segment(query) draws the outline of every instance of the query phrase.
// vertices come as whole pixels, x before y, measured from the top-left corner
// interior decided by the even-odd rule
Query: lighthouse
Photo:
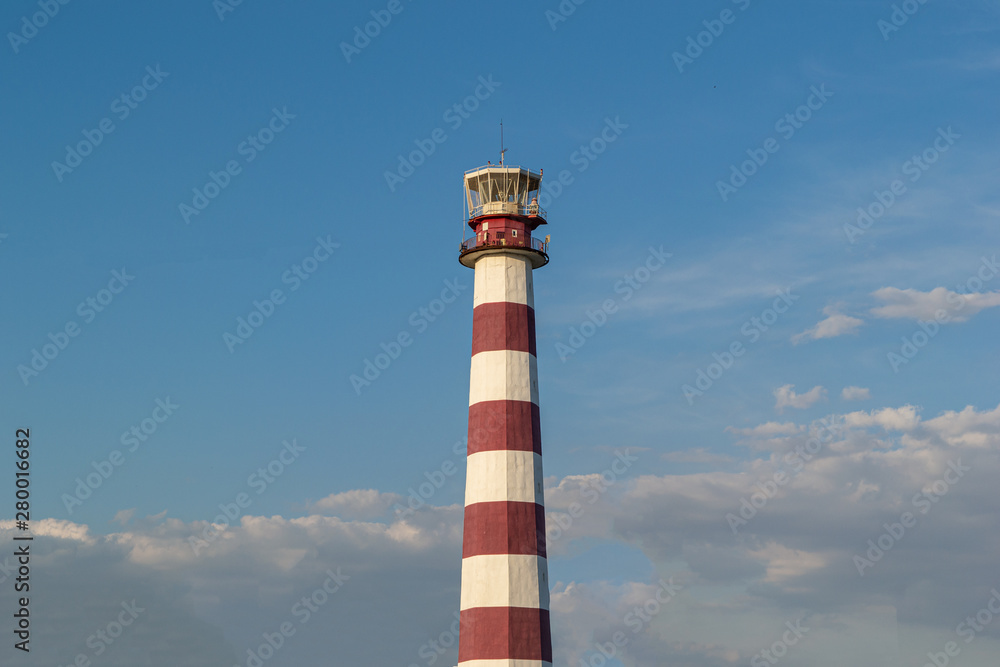
[[[533,288],[533,270],[548,264],[547,243],[532,236],[539,226],[546,224],[546,213],[537,205],[542,173],[519,167],[505,166],[501,163],[467,171],[464,177],[467,223],[473,235],[461,244],[459,262],[475,271],[472,351],[470,381],[468,445],[461,586],[459,667],[552,667],[544,507]]]

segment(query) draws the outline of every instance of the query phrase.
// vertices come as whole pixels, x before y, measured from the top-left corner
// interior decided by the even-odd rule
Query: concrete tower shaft
[[[466,173],[466,193],[474,237],[463,243],[459,261],[475,270],[472,355],[470,380],[468,465],[463,543],[459,667],[551,667],[552,657],[549,611],[549,587],[546,554],[541,441],[536,352],[533,269],[548,263],[547,245],[532,238],[531,232],[546,221],[534,198],[542,176],[524,169],[490,166]]]
[[[474,321],[470,387],[468,472],[465,505],[461,601],[460,667],[540,667],[552,664],[549,612],[549,589],[545,544],[544,506],[531,259],[499,251],[482,256],[475,263]]]

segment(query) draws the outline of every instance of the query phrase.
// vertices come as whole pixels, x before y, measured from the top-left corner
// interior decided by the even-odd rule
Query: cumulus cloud
[[[792,336],[791,340],[794,345],[805,341],[836,337],[842,335],[856,333],[857,329],[864,324],[863,320],[839,312],[842,306],[834,305],[823,308],[823,314],[827,316],[813,327]]]
[[[842,400],[867,400],[871,398],[870,389],[856,386],[848,386],[843,389],[841,393]]]
[[[786,449],[746,462],[740,471],[640,477],[620,502],[612,529],[629,543],[639,545],[658,567],[687,572],[689,588],[734,591],[710,610],[687,599],[680,604],[686,619],[655,619],[650,635],[650,655],[682,640],[706,643],[722,638],[723,632],[687,632],[690,628],[722,622],[730,636],[723,642],[746,662],[787,619],[807,618],[811,639],[795,649],[797,664],[831,665],[822,655],[833,650],[840,660],[860,665],[917,664],[954,637],[956,624],[986,603],[997,580],[989,562],[1000,546],[1000,498],[990,489],[1000,469],[1000,407],[985,412],[970,408],[924,420],[914,405],[842,415],[831,429],[815,422],[791,437]],[[972,659],[977,667],[989,665],[1000,650],[999,626],[980,633],[984,651]],[[903,512],[910,512],[918,524],[898,537],[881,537]],[[881,538],[890,548],[859,567],[855,555],[867,560],[870,543]]]
[[[308,505],[308,510],[321,514],[337,516],[348,519],[374,519],[385,515],[392,506],[403,501],[402,496],[392,493],[383,493],[373,489],[354,490],[333,494]]]
[[[774,390],[774,395],[776,399],[775,408],[779,414],[783,412],[785,408],[806,409],[821,400],[826,398],[826,389],[821,386],[817,386],[803,394],[796,394],[794,390],[794,385],[788,384]]]
[[[903,290],[893,287],[884,287],[871,294],[885,304],[871,309],[871,314],[880,318],[903,318],[928,321],[937,319],[942,311],[948,315],[948,322],[964,322],[985,309],[1000,306],[1000,291],[996,292],[961,294],[939,287],[927,292],[910,289]]]
[[[122,601],[145,609],[115,644],[100,656],[100,665],[208,666],[247,664],[247,649],[258,649],[264,632],[273,633],[286,621],[297,631],[267,665],[319,664],[324,656],[338,655],[337,664],[409,664],[418,659],[419,637],[436,638],[451,622],[458,605],[462,526],[461,508],[430,508],[388,525],[314,515],[297,518],[244,516],[195,553],[190,538],[205,536],[206,521],[185,522],[170,518],[137,521],[130,529],[98,536],[85,525],[53,519],[33,521],[33,565],[45,577],[33,596],[32,664],[71,664],[80,653],[96,664],[95,650],[87,645],[88,638],[117,618]],[[368,632],[375,627],[406,627],[410,641],[382,642]],[[315,596],[331,573],[344,579],[340,591]],[[11,641],[0,645],[0,664],[19,665]],[[294,605],[304,597],[324,603],[308,616]],[[15,530],[12,521],[0,521],[0,539],[9,544]],[[400,602],[418,589],[412,608]],[[11,564],[0,559],[0,579]]]
[[[675,577],[661,577],[657,581],[613,583],[607,582],[556,584],[551,593],[555,663],[561,667],[585,664],[604,664],[599,647],[615,646],[613,639],[619,632],[622,657],[627,665],[672,665],[708,667],[730,666],[748,656],[720,641],[703,642],[686,637],[665,643],[656,640],[653,629],[654,624],[666,623],[698,625],[693,619],[685,619],[685,614],[693,605],[686,592],[686,583]]]
[[[847,425],[853,427],[871,427],[876,426],[888,431],[913,431],[921,421],[916,406],[908,405],[898,408],[886,408],[869,412],[854,412],[844,415],[844,419]]]

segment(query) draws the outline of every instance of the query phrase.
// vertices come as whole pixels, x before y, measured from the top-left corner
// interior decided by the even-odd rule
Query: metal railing
[[[461,253],[480,248],[526,248],[547,254],[547,245],[543,240],[532,237],[527,238],[523,237],[503,238],[499,239],[492,238],[487,242],[478,243],[477,237],[472,237],[462,242],[460,249]]]
[[[487,202],[472,209],[469,217],[472,219],[485,215],[495,214],[502,215],[512,215],[535,216],[547,219],[547,212],[536,204],[532,205],[523,206],[515,202]]]

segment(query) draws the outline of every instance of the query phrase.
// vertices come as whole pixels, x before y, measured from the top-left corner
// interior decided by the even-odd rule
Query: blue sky
[[[558,664],[575,664],[661,576],[687,582],[674,612],[656,616],[623,663],[732,664],[751,660],[784,622],[809,617],[825,638],[786,657],[787,665],[826,665],[827,645],[850,645],[854,664],[916,664],[993,585],[971,562],[986,547],[937,516],[950,511],[961,522],[996,505],[987,480],[960,486],[933,514],[946,545],[879,566],[897,577],[882,590],[844,585],[839,551],[859,548],[954,456],[983,456],[983,478],[998,447],[995,334],[1000,323],[1000,276],[991,275],[997,246],[997,3],[988,1],[854,2],[528,3],[241,3],[186,2],[69,4],[26,30],[40,3],[9,2],[0,14],[4,34],[0,238],[5,324],[0,330],[0,399],[5,429],[32,428],[33,516],[60,577],[92,572],[92,581],[164,581],[184,592],[162,596],[163,617],[107,657],[122,660],[195,623],[223,664],[232,664],[285,608],[286,599],[337,562],[356,563],[355,587],[323,623],[344,624],[343,637],[315,631],[278,652],[272,664],[311,664],[332,650],[353,657],[344,636],[370,637],[375,618],[399,631],[359,664],[427,664],[416,650],[456,609],[464,471],[452,447],[465,436],[473,273],[458,264],[462,172],[497,159],[502,117],[509,162],[544,171],[550,188],[565,171],[562,192],[548,191],[552,262],[535,276],[543,438],[550,513],[561,511],[626,448],[640,458],[561,541],[551,561]],[[782,492],[782,507],[737,540],[723,517],[828,415],[844,422],[822,460]],[[233,527],[208,556],[170,556],[244,491],[253,501],[242,513],[271,528]],[[350,379],[403,332],[414,339],[370,385],[356,391]],[[390,510],[451,461],[459,468],[413,517]],[[122,464],[70,513],[64,497],[117,450]],[[90,632],[52,624],[51,661],[70,661]],[[277,289],[280,303],[240,345],[224,339]],[[302,448],[261,491],[247,480],[293,441]],[[70,325],[79,329],[36,375],[19,369]],[[964,664],[996,664],[996,628],[963,652]],[[609,299],[613,310],[581,347],[574,333]],[[938,591],[939,569],[963,563],[969,580]],[[813,508],[837,508],[838,530],[804,520]],[[153,433],[131,452],[119,439],[144,420]],[[386,24],[352,51],[341,46],[378,17]],[[423,315],[447,289],[458,295],[439,315]],[[268,534],[295,527],[282,556]],[[149,421],[166,399],[179,406],[160,422]],[[860,208],[875,214],[868,229],[853,229]],[[222,542],[250,552],[237,568]],[[380,615],[404,589],[409,601],[391,615]],[[93,148],[69,171],[66,151]],[[123,562],[121,578],[94,563]],[[398,168],[420,149],[412,175]],[[670,259],[644,274],[657,251]],[[87,299],[111,299],[98,313]]]

